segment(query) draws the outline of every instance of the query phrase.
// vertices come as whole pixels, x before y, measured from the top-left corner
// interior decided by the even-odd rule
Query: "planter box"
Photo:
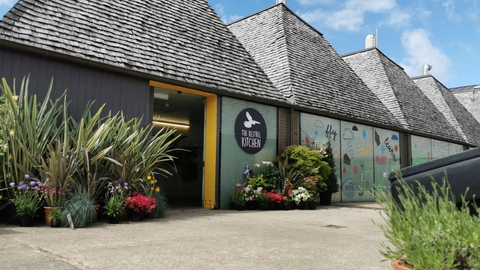
[[[480,185],[477,184],[478,180],[478,171],[480,167],[480,148],[475,148],[458,154],[421,164],[408,167],[401,169],[401,174],[407,184],[415,186],[417,180],[430,191],[434,189],[431,184],[432,178],[440,184],[442,184],[442,179],[446,173],[452,192],[455,197],[457,204],[461,202],[461,195],[465,195],[467,188],[470,188],[465,198],[468,201],[473,201],[477,194],[475,202],[480,203]],[[396,178],[395,173],[393,172],[388,176],[391,183],[391,189],[392,197],[398,202],[398,195],[397,187],[401,185]]]

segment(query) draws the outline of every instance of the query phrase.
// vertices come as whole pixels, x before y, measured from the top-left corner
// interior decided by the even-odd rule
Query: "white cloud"
[[[224,23],[227,24],[229,23],[237,20],[243,18],[243,16],[237,15],[236,14],[232,15],[227,15],[225,12],[225,8],[222,4],[218,3],[220,4],[215,5],[214,9]],[[3,0],[0,0],[1,1]]]
[[[409,22],[412,16],[410,12],[399,10],[393,10],[390,14],[390,15],[387,22],[388,25],[397,26],[401,26],[408,25]]]
[[[5,5],[3,6],[8,6],[10,7],[14,5],[14,0],[0,0],[0,6]]]
[[[300,5],[304,6],[308,6],[320,4],[333,4],[334,2],[334,0],[296,0]]]
[[[445,9],[446,14],[448,18],[452,21],[459,23],[462,21],[462,16],[456,13],[455,8],[455,1],[453,0],[446,0],[442,5]]]
[[[360,30],[364,23],[365,13],[382,13],[393,9],[397,6],[395,0],[348,0],[339,11],[327,12],[321,9],[315,9],[304,13],[298,12],[296,13],[306,21],[311,24],[319,24],[333,29],[339,31],[344,30],[354,32]],[[321,0],[299,0],[297,1],[313,2],[317,2]]]
[[[451,64],[451,59],[437,47],[433,45],[429,38],[428,33],[423,29],[416,29],[414,30],[408,30],[403,33],[401,39],[402,45],[406,52],[406,56],[400,64],[404,68],[406,73],[410,76],[418,76],[422,74],[422,69],[425,64],[428,64],[432,66],[431,74],[435,76],[439,80],[443,82],[447,82],[453,78],[449,71]]]

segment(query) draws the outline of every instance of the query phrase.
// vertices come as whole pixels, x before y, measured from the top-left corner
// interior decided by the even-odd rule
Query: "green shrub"
[[[399,189],[399,203],[397,203],[385,192],[377,193],[375,199],[383,208],[384,213],[380,212],[386,224],[377,224],[389,241],[389,245],[381,244],[385,248],[380,253],[388,260],[403,258],[406,263],[416,270],[449,269],[480,269],[480,221],[477,216],[471,217],[468,204],[462,195],[462,206],[458,210],[446,178],[441,185],[432,180],[433,192],[427,191],[425,187],[417,183],[412,187],[400,179],[402,185]],[[478,212],[476,205],[469,205],[472,207]],[[417,195],[414,190],[418,191]]]
[[[330,171],[326,176],[324,179],[325,187],[320,189],[320,191],[335,193],[339,191],[339,186],[336,173],[335,166],[335,161],[332,148],[331,145],[331,140],[330,137],[326,143],[325,154],[323,161],[327,162],[328,166],[330,167]]]
[[[72,222],[75,228],[81,228],[89,226],[92,222],[96,211],[94,206],[95,202],[91,198],[89,192],[83,189],[75,190],[73,193],[65,203],[65,207],[62,218],[62,223],[67,226],[69,226],[67,219],[67,215],[70,214],[71,216]]]

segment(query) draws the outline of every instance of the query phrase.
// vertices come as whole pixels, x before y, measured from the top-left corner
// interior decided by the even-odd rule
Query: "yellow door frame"
[[[158,82],[154,81],[150,81],[150,86],[175,91],[181,91],[186,93],[206,97],[205,137],[205,146],[204,183],[204,208],[213,209],[215,208],[216,196],[216,165],[217,143],[217,99],[218,99],[217,95],[196,90],[178,86]]]

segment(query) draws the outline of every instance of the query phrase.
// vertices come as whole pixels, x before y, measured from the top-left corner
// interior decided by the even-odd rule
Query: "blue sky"
[[[287,0],[287,5],[290,9],[323,34],[340,55],[364,49],[364,37],[369,34],[375,34],[375,27],[379,28],[379,49],[385,54],[405,69],[410,76],[417,76],[421,75],[423,64],[429,64],[434,67],[430,72],[447,87],[451,87],[480,84],[480,0],[413,0],[409,1],[393,0]],[[224,22],[228,23],[270,7],[275,4],[277,0],[207,0]],[[4,15],[17,0],[0,0],[0,18]]]

